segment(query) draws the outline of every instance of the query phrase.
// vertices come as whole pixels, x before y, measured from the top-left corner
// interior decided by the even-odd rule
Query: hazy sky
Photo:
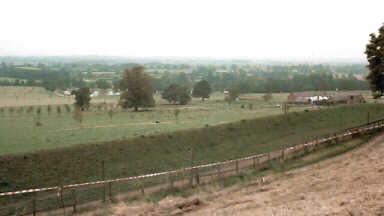
[[[137,57],[158,56],[239,58],[266,59],[281,59],[344,58],[363,59],[365,46],[369,39],[369,34],[376,31],[384,21],[384,0],[255,0],[251,1],[235,0],[230,1],[220,0],[123,0],[119,1],[109,0],[0,0],[0,55],[104,55]]]

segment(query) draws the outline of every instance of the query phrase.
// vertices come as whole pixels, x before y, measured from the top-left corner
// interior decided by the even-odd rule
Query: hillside
[[[259,180],[249,181],[226,188],[213,187],[186,199],[177,197],[168,197],[160,201],[158,205],[141,202],[126,204],[120,204],[108,210],[115,215],[187,215],[191,216],[210,215],[240,215],[244,216],[251,215],[384,215],[384,190],[382,186],[384,182],[383,174],[384,170],[384,134],[381,134],[364,145],[349,152],[315,164],[281,174],[276,174],[265,178],[265,183],[260,185]],[[203,203],[198,207],[185,214],[180,214],[175,205],[185,202],[197,198]]]

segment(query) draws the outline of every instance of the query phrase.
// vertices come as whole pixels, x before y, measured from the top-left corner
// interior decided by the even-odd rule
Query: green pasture
[[[317,136],[329,135],[343,129],[355,126],[384,117],[384,104],[358,104],[326,108],[319,110],[291,111],[287,114],[274,115],[270,113],[268,117],[265,110],[262,117],[257,117],[257,111],[250,113],[256,117],[218,125],[194,122],[189,126],[194,128],[166,128],[164,133],[152,134],[146,131],[154,130],[154,124],[143,129],[143,134],[102,142],[96,137],[104,135],[89,135],[85,132],[80,132],[82,136],[95,137],[94,142],[87,137],[87,144],[74,145],[63,147],[52,142],[51,148],[42,145],[37,142],[34,143],[45,150],[24,153],[10,154],[4,154],[0,156],[0,182],[3,186],[1,191],[9,191],[33,187],[39,187],[99,180],[101,171],[101,162],[105,160],[105,178],[113,178],[130,176],[155,172],[184,167],[190,164],[189,157],[191,148],[194,153],[194,163],[199,164],[238,158],[254,154],[277,150],[285,146],[291,146],[313,139]],[[186,116],[205,116],[200,119],[212,119],[208,114],[215,115],[213,111],[206,114],[185,113]],[[242,108],[234,108],[232,115],[244,116],[249,115],[241,112]],[[20,138],[20,142],[26,140],[33,135],[27,135]],[[228,115],[222,113],[217,115],[229,120]],[[147,118],[148,112],[142,112],[143,118]],[[19,130],[21,134],[31,132]],[[124,133],[123,128],[118,135],[119,136]],[[24,150],[28,147],[20,147],[19,150]],[[8,129],[9,134],[16,134]],[[36,137],[30,140],[39,139],[38,135]],[[78,139],[83,140],[78,133]],[[104,117],[105,122],[110,120]],[[12,148],[15,153],[17,148]]]
[[[141,136],[146,136],[193,128],[198,128],[258,117],[281,114],[282,110],[274,105],[281,103],[286,96],[282,94],[276,95],[271,101],[267,102],[263,101],[260,95],[252,95],[253,101],[241,101],[235,102],[230,105],[222,100],[223,96],[216,94],[211,99],[204,102],[199,100],[195,100],[190,104],[184,106],[174,105],[168,105],[157,96],[157,100],[162,103],[153,108],[139,112],[134,112],[130,110],[126,111],[118,109],[114,109],[111,117],[109,109],[112,104],[107,104],[107,110],[104,106],[99,109],[100,104],[93,104],[90,110],[83,113],[83,121],[80,123],[73,118],[73,107],[71,112],[67,112],[64,105],[51,105],[51,111],[48,115],[47,106],[41,106],[42,111],[39,116],[36,112],[38,106],[32,106],[34,111],[27,113],[28,106],[23,107],[23,111],[19,112],[20,107],[11,108],[5,107],[0,114],[0,154],[18,153],[69,146],[81,143],[90,143],[115,140],[123,140],[130,137]],[[289,111],[298,111],[309,108],[302,107],[292,107]],[[61,114],[57,114],[57,106],[60,106]],[[42,126],[35,126],[38,119]],[[175,115],[175,110],[179,110],[178,116]]]
[[[18,100],[24,101],[44,99],[52,97],[56,104],[49,105],[51,110],[48,114],[48,104],[17,106],[6,106],[0,107],[0,155],[20,153],[71,146],[76,144],[102,142],[116,140],[124,140],[128,138],[153,135],[194,128],[199,128],[227,123],[242,120],[282,114],[283,110],[275,105],[284,103],[288,93],[273,94],[272,100],[265,102],[262,97],[265,94],[253,94],[241,95],[238,101],[229,104],[225,102],[223,93],[213,93],[211,98],[203,102],[199,99],[193,99],[191,103],[183,106],[177,105],[169,105],[166,101],[162,100],[160,95],[155,95],[156,107],[138,112],[130,110],[123,110],[116,108],[111,108],[118,102],[118,97],[112,97],[104,96],[93,98],[90,110],[82,113],[82,123],[76,121],[73,116],[73,108],[70,104],[71,111],[67,112],[63,103],[69,104],[73,103],[73,98],[61,98],[41,88],[33,87],[4,87],[0,89],[4,93],[0,97],[1,101],[6,101],[18,94]],[[314,107],[308,106],[291,106],[288,112],[317,109],[326,109],[326,107]],[[41,114],[36,113],[37,107],[41,107]],[[61,112],[56,112],[59,105]],[[108,103],[102,107],[103,101]],[[28,114],[28,109],[33,109]],[[180,112],[176,117],[175,112]],[[367,95],[368,92],[361,92]]]

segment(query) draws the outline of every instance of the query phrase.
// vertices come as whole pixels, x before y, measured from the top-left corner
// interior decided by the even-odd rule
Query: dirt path
[[[197,198],[204,203],[183,214],[192,216],[213,215],[312,215],[384,215],[384,134],[381,134],[365,145],[350,152],[316,164],[281,174],[267,177],[267,184],[262,185],[252,182],[227,188],[211,188],[207,191],[201,192],[188,199],[169,197],[163,200],[157,205],[142,202],[126,204],[122,203],[112,209],[113,215],[123,216],[128,215],[182,215],[174,205]]]

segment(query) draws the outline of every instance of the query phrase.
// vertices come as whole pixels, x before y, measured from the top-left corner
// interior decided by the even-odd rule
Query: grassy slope
[[[23,154],[0,156],[0,191],[8,191],[33,187],[47,186],[82,182],[100,179],[101,171],[101,161],[106,161],[106,178],[115,178],[121,176],[129,176],[177,168],[188,165],[189,148],[193,148],[196,163],[205,163],[241,157],[247,155],[279,149],[284,145],[295,145],[316,136],[326,135],[339,129],[361,124],[366,122],[367,111],[369,111],[371,120],[383,118],[384,114],[384,106],[379,104],[367,104],[363,105],[345,106],[315,111],[303,112],[293,112],[286,115],[272,116],[222,125],[143,137],[137,137],[128,139],[95,144],[84,144],[71,147]]]

